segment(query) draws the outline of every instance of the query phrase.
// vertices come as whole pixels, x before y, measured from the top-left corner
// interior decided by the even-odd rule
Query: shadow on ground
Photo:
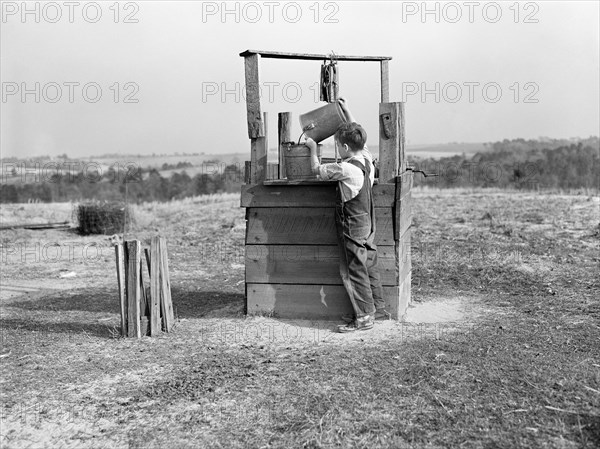
[[[39,339],[40,341],[44,341],[45,337],[50,334],[61,334],[91,336],[103,338],[113,338],[118,335],[118,330],[113,324],[63,321],[39,321],[32,319],[25,318],[23,319],[4,319],[0,320],[0,324],[3,334],[3,345],[11,339],[11,335],[18,340],[24,339],[29,340]],[[29,336],[24,336],[23,333],[29,333]]]
[[[17,298],[10,303],[9,308],[33,312],[30,316],[19,318],[7,318],[0,321],[3,331],[15,330],[50,333],[85,334],[105,338],[111,338],[112,334],[117,333],[120,314],[119,299],[111,288],[96,290],[92,293],[85,288],[69,291],[45,292],[39,295]],[[178,288],[172,288],[172,299],[176,319],[209,317],[216,316],[227,318],[240,317],[244,310],[244,295],[240,293],[225,293],[221,291],[190,291]],[[88,314],[112,314],[114,317],[100,317],[108,321],[104,323],[98,323],[98,317]],[[66,316],[61,315],[61,312],[71,312]],[[73,312],[81,312],[79,321],[78,314]]]

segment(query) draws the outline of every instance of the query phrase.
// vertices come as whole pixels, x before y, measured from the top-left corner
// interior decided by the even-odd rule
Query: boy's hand
[[[307,145],[311,151],[312,152],[316,152],[317,148],[317,144],[316,143],[312,138],[308,137],[307,136],[305,143],[306,147]]]

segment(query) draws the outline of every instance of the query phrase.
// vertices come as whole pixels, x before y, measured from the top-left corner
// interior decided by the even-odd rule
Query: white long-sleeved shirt
[[[370,181],[372,186],[374,182],[374,174],[375,170],[373,164],[373,158],[366,146],[358,155],[353,156],[338,163],[329,163],[320,165],[318,175],[321,180],[335,180],[340,182],[340,188],[342,197],[342,201],[346,202],[357,196],[363,186],[364,178],[362,170],[348,162],[353,159],[362,163],[366,167],[368,163],[370,167]]]

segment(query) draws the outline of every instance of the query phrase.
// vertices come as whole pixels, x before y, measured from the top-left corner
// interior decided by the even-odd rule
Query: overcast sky
[[[67,154],[72,157],[116,153],[164,153],[185,152],[226,153],[249,151],[244,98],[244,65],[239,53],[247,49],[330,54],[390,56],[390,101],[406,101],[407,140],[412,144],[452,142],[490,142],[506,138],[583,137],[599,134],[599,2],[428,2],[424,12],[422,2],[228,2],[225,11],[222,2],[121,2],[83,2],[27,3],[27,13],[20,2],[2,2],[1,55],[2,96],[0,129],[2,157]],[[272,146],[276,141],[277,112],[292,111],[294,118],[321,105],[314,97],[321,62],[262,59],[260,76],[263,87],[262,109],[270,114],[269,131]],[[341,92],[348,100],[356,119],[365,125],[371,144],[378,143],[379,63],[339,62]],[[295,123],[294,136],[299,135],[299,125]]]

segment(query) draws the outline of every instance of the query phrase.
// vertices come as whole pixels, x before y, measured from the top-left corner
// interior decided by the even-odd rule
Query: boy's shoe
[[[374,314],[372,318],[376,321],[388,320],[391,320],[391,314],[384,309],[377,309]],[[342,321],[347,322],[345,323],[350,323],[355,320],[355,315],[351,314],[348,314],[341,317]]]
[[[346,333],[363,330],[371,330],[374,326],[374,321],[373,316],[367,315],[363,317],[358,318],[347,324],[343,325],[339,325],[337,329],[339,333]]]
[[[374,315],[374,319],[378,321],[388,320],[392,320],[391,313],[384,309],[377,309]]]

